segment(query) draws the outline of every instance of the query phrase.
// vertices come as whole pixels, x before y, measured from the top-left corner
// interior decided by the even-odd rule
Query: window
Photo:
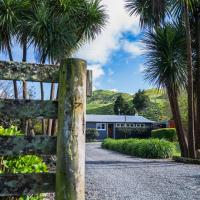
[[[96,129],[99,130],[106,130],[106,124],[104,123],[97,123],[96,125]]]
[[[126,124],[121,124],[121,127],[124,127],[125,125]]]
[[[145,124],[141,124],[141,127],[144,128],[145,128]]]
[[[136,127],[141,127],[141,124],[136,124]]]
[[[116,127],[121,127],[121,124],[116,124]]]

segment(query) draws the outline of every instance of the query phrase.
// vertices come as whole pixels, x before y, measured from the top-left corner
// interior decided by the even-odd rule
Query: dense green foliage
[[[114,102],[116,101],[117,97],[121,95],[124,99],[129,105],[129,106],[133,105],[132,101],[133,97],[132,95],[125,93],[121,93],[112,91],[104,90],[97,90],[93,92],[93,96],[92,97],[88,97],[87,102],[87,114],[106,114],[111,115],[115,114],[114,111]],[[149,89],[150,90],[145,90],[145,94],[149,97],[150,101],[149,105],[142,111],[138,114],[155,121],[171,119],[171,112],[169,108],[167,96],[165,94],[163,90]]]
[[[7,158],[3,160],[4,171],[7,173],[33,173],[48,172],[47,167],[43,161],[42,160],[42,159],[36,156],[30,155],[32,156],[28,155],[26,156],[22,156],[11,158]]]
[[[121,114],[124,115],[135,115],[135,110],[134,105],[132,105],[121,95],[119,95],[114,103],[114,114],[117,115]]]
[[[18,130],[19,129],[15,126],[11,126],[10,128],[3,128],[1,125],[0,127],[0,135],[3,136],[9,136],[18,135],[22,135],[22,132]]]
[[[99,134],[97,130],[94,128],[87,128],[86,131],[86,142],[90,142],[94,141],[98,138]]]
[[[164,128],[162,129],[152,130],[152,135],[151,133],[152,138],[165,139],[169,141],[173,142],[177,141],[177,137],[176,130],[175,128]]]
[[[144,158],[171,158],[173,155],[175,151],[175,145],[172,143],[167,141],[156,139],[129,139],[117,140],[111,139],[107,139],[103,141],[102,146],[104,148],[120,152],[120,153],[124,153],[129,155],[136,156]]]
[[[133,103],[137,111],[140,112],[144,110],[146,108],[147,108],[150,102],[150,100],[148,96],[146,95],[144,90],[140,90],[136,93],[135,94],[133,98]]]
[[[5,173],[36,173],[47,172],[48,170],[46,165],[40,157],[32,155],[24,155],[26,156],[8,157],[0,157],[0,174]],[[0,127],[0,136],[16,136],[22,135],[21,131],[20,131],[16,128],[18,127],[12,126],[9,128],[5,129],[2,127]],[[28,196],[20,197],[20,200],[28,200],[26,199],[33,200],[41,200],[44,198],[40,195],[38,196]]]
[[[151,132],[152,131],[146,128],[139,127],[135,128],[131,127],[132,128],[128,127],[118,127],[120,128],[115,128],[115,137],[118,139],[135,138],[150,138]]]

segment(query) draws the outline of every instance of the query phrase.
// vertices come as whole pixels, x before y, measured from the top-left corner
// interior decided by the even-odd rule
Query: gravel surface
[[[91,144],[87,144],[86,151],[86,199],[89,200],[200,200],[200,165],[194,165],[182,164],[167,160],[159,160],[141,159],[132,157],[101,149],[100,144],[96,143]]]

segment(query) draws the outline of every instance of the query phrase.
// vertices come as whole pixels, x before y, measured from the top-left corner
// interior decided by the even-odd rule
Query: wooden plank
[[[34,154],[39,155],[55,155],[56,153],[56,137],[42,136],[29,137],[29,136],[23,137],[25,136],[1,136],[0,139],[0,156],[11,156],[26,155],[30,155]]]
[[[59,74],[59,66],[54,65],[50,65],[34,64],[22,62],[10,62],[0,61],[0,80],[23,80],[37,82],[58,82]]]
[[[92,81],[93,75],[92,77],[93,73],[92,75],[92,70],[87,70],[87,86],[86,84],[87,90],[86,88],[87,92],[87,96],[89,97],[92,96],[92,92],[93,88]]]
[[[55,190],[55,174],[51,173],[39,173],[37,174],[1,174],[0,177],[0,195],[1,197],[12,196],[30,195],[34,194],[47,193],[54,192]]]
[[[86,64],[83,60],[75,59],[67,59],[62,62],[60,76],[59,101],[58,125],[57,152],[56,189],[56,200],[85,200],[85,130],[86,96]]]
[[[4,100],[0,100],[0,112],[3,116],[7,116],[8,118],[15,119],[31,119],[40,117],[45,118],[49,118],[53,119],[57,118],[58,108],[58,102],[56,101],[49,101],[29,100],[12,100],[6,99]]]
[[[60,66],[56,65],[47,65],[30,63],[20,62],[12,62],[0,61],[0,80],[19,80],[26,81],[39,82],[43,82],[52,83],[50,82],[58,83],[59,81],[59,70]],[[89,77],[88,83],[89,87],[92,79]],[[87,70],[90,71],[92,70]],[[92,72],[87,72],[90,73]]]

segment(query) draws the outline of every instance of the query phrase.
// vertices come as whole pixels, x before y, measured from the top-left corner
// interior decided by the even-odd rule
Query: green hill
[[[123,93],[106,90],[97,90],[93,92],[93,96],[88,98],[87,101],[87,113],[90,114],[114,114],[113,107],[113,105],[118,96],[121,95],[128,101],[132,101],[133,97],[134,96],[127,93]],[[166,101],[166,97],[164,94],[164,92],[156,90],[157,89],[148,89],[150,90],[146,90],[145,92],[149,97],[152,103],[160,104],[159,105],[159,106],[163,106],[164,102]]]
[[[125,93],[116,92],[107,90],[97,90],[93,92],[93,96],[88,98],[87,101],[87,113],[90,114],[114,114],[113,107],[113,105],[118,96],[121,95],[128,101],[131,101],[133,97],[132,96],[132,95]]]

